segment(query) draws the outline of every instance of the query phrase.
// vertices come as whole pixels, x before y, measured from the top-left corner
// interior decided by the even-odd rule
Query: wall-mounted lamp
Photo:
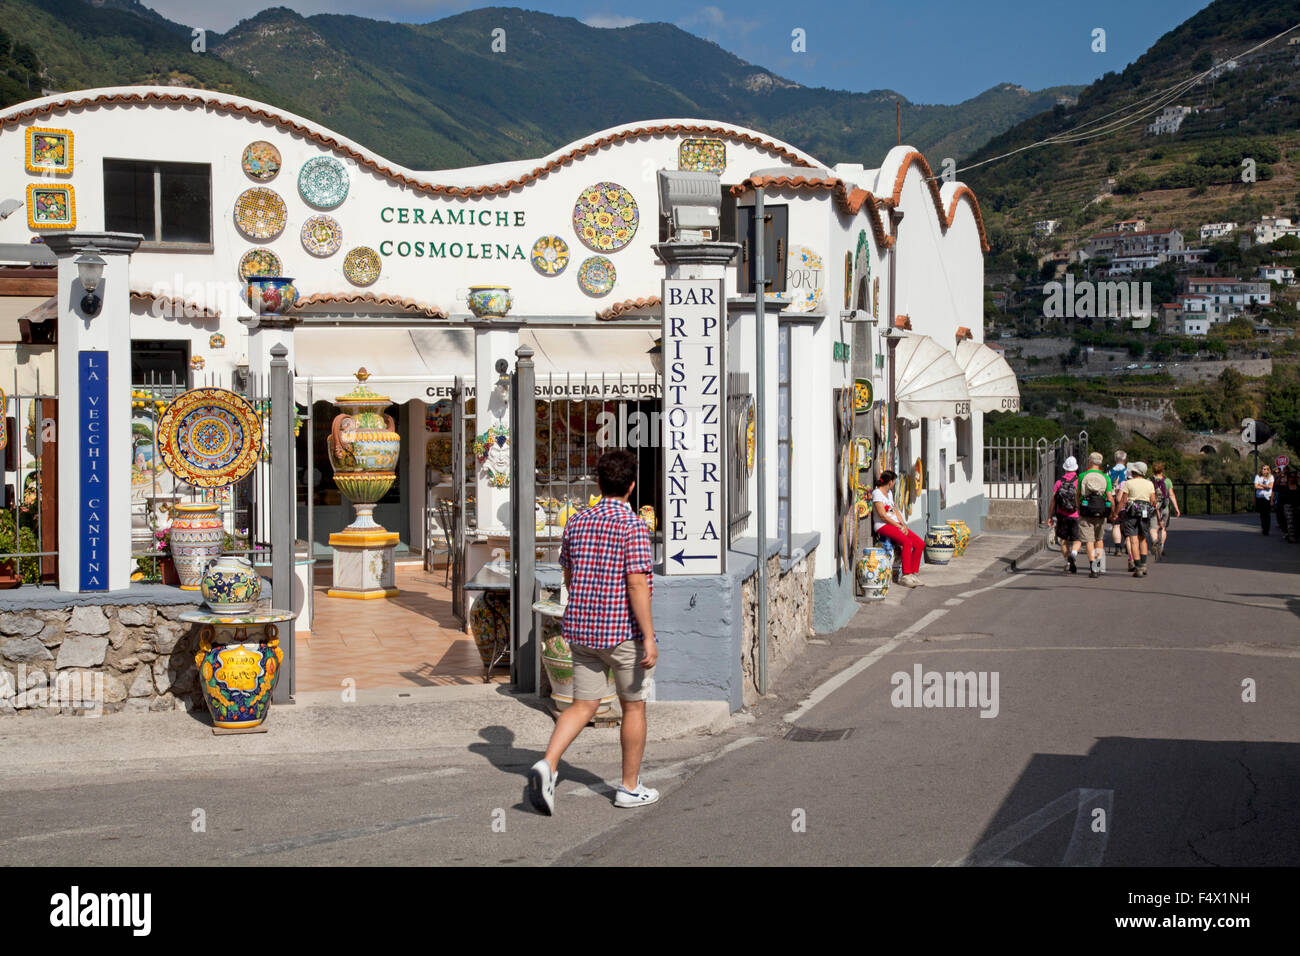
[[[99,250],[93,244],[85,247],[82,252],[74,261],[78,269],[80,282],[85,292],[80,304],[81,311],[88,316],[97,316],[102,306],[102,298],[94,293],[102,278],[106,262],[99,254]]]
[[[499,377],[497,383],[499,387],[508,388],[510,381],[508,371],[509,365],[507,359],[498,359],[495,363],[494,367]]]
[[[652,348],[646,352],[649,357],[653,368],[658,376],[662,376],[664,371],[664,360],[662,342],[662,338],[656,338],[655,343]]]

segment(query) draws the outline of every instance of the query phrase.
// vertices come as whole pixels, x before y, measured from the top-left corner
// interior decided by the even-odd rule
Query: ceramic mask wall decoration
[[[678,168],[683,171],[702,171],[720,174],[726,169],[726,146],[724,141],[717,139],[686,139],[679,145],[678,156]]]
[[[619,250],[628,244],[636,233],[639,221],[639,209],[631,193],[619,184],[610,182],[599,182],[587,188],[580,194],[574,207],[572,219],[576,234],[585,245],[598,252],[610,252]]]
[[[343,269],[345,277],[355,285],[364,286],[371,285],[379,278],[381,270],[381,261],[378,255],[372,248],[365,246],[358,246],[349,251],[344,260]]]
[[[579,268],[578,281],[580,288],[586,293],[594,297],[600,297],[610,293],[616,281],[616,271],[612,261],[603,256],[594,256],[585,260]]]
[[[201,371],[205,366],[205,359],[201,356],[193,356],[190,361],[190,368],[195,371]]]
[[[209,339],[209,347],[212,349],[223,349],[226,343],[225,336],[221,333],[213,333]]]
[[[303,224],[300,234],[301,241],[306,251],[317,257],[327,257],[334,254],[341,246],[343,237],[341,227],[337,220],[330,216],[321,214],[309,217]]]
[[[349,186],[348,174],[342,162],[332,157],[320,156],[307,161],[300,171],[298,179],[298,189],[303,200],[313,206],[325,209],[333,208],[341,204],[347,197]]]
[[[273,190],[262,187],[254,187],[246,190],[237,198],[234,209],[235,224],[242,234],[251,239],[269,240],[278,236],[284,229],[287,219],[287,208],[283,199]]]
[[[492,487],[505,488],[510,486],[510,454],[509,443],[510,435],[508,427],[503,424],[496,424],[475,438],[472,447],[478,466],[483,469],[485,478]]]
[[[25,164],[27,172],[39,174],[71,174],[73,166],[73,149],[74,137],[71,131],[64,129],[30,127],[26,132]]]
[[[283,274],[283,265],[278,255],[266,248],[254,248],[246,252],[240,259],[238,269],[240,278],[245,281],[258,276],[279,276]]]
[[[560,236],[542,236],[533,245],[530,258],[535,269],[544,276],[556,276],[563,272],[568,264],[570,255],[568,245]]]
[[[31,184],[27,188],[28,226],[32,229],[73,229],[76,225],[75,198],[74,188],[70,185],[51,186]]]
[[[279,149],[267,141],[256,141],[246,146],[241,158],[241,168],[250,178],[262,182],[267,182],[275,178],[281,169],[282,159]]]

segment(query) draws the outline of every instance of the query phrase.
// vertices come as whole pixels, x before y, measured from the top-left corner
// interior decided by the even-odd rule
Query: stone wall
[[[808,639],[813,636],[813,585],[816,554],[813,550],[783,573],[779,556],[769,557],[767,565],[768,640],[767,658],[769,689],[783,669],[805,648]],[[742,663],[744,704],[748,706],[759,699],[756,594],[757,575],[752,575],[744,581],[742,591]]]
[[[90,604],[54,609],[9,610],[0,612],[0,716],[25,716],[97,712],[191,710],[202,705],[194,659],[198,646],[198,629],[178,620],[180,614],[197,608],[197,603],[156,606],[151,604],[96,605]],[[92,701],[89,691],[93,686],[99,699]]]

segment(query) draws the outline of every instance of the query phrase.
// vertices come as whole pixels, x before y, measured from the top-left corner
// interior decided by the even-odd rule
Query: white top
[[[897,516],[892,493],[887,494],[880,488],[875,488],[872,492],[871,498],[873,505],[874,530],[879,530],[890,522],[883,521],[875,512],[874,505],[877,502],[883,502],[886,506],[886,511]]]
[[[1270,498],[1274,482],[1274,478],[1271,476],[1256,475],[1254,479],[1255,491],[1257,498]]]

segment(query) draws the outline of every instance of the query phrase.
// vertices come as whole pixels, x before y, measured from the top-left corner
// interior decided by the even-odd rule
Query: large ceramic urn
[[[179,503],[172,506],[173,520],[169,529],[169,549],[180,580],[180,587],[185,590],[199,590],[201,577],[208,561],[221,555],[223,550],[224,529],[218,504]]]
[[[344,531],[376,532],[385,530],[373,520],[374,505],[388,492],[396,478],[394,470],[400,451],[400,439],[393,418],[384,412],[391,403],[390,397],[377,394],[365,384],[370,374],[363,368],[355,374],[359,384],[351,391],[337,398],[335,404],[343,411],[333,421],[327,446],[336,485],[355,507],[356,519]]]

